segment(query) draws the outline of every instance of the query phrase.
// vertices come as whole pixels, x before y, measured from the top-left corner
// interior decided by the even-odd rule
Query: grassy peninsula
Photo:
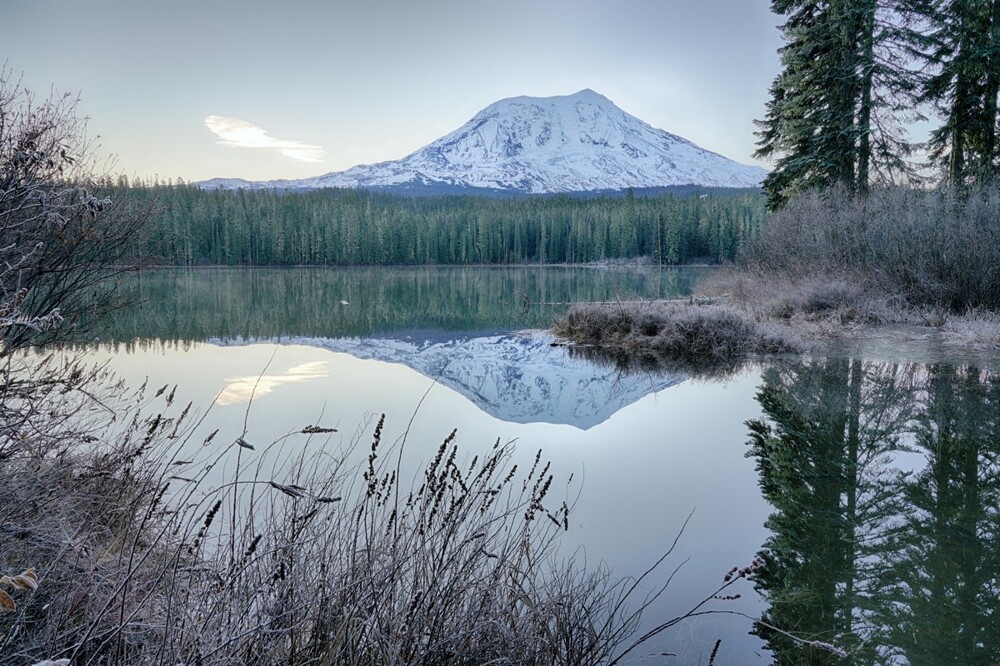
[[[697,296],[677,302],[627,302],[609,305],[578,304],[554,325],[555,333],[577,344],[638,353],[656,352],[670,357],[709,360],[731,359],[751,354],[793,352],[820,347],[825,340],[881,334],[888,323],[906,325],[892,329],[897,337],[936,335],[948,344],[998,350],[1000,342],[1000,187],[982,186],[961,190],[950,188],[933,189],[883,188],[858,197],[841,190],[809,193],[796,197],[765,220],[759,235],[744,247],[737,260],[697,285]]]

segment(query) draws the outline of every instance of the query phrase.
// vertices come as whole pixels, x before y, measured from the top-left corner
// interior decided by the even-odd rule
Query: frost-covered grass
[[[798,352],[802,350],[802,341],[782,327],[757,321],[745,313],[728,305],[704,304],[670,301],[653,301],[612,304],[582,304],[574,306],[553,327],[554,333],[577,344],[619,349],[625,351],[650,351],[695,362],[720,362],[752,354]]]
[[[946,344],[966,346],[977,349],[1000,350],[1000,313],[983,311],[971,311],[963,315],[956,315],[948,316],[942,328],[942,334]]]
[[[728,267],[712,274],[698,286],[700,293],[721,299],[758,320],[784,323],[797,328],[816,328],[797,324],[829,324],[833,326],[852,326],[891,323],[922,323],[926,313],[934,308],[915,308],[906,304],[901,297],[887,293],[856,276],[844,274],[826,277],[811,276],[798,278],[772,273],[753,272],[740,267]]]
[[[149,418],[136,418],[115,441],[104,441],[102,450],[85,454],[67,441],[47,441],[28,448],[5,438],[0,466],[0,504],[3,508],[0,560],[6,566],[35,566],[39,576],[37,591],[15,593],[16,609],[0,615],[0,650],[5,664],[32,664],[47,658],[69,658],[73,664],[336,664],[597,663],[605,660],[634,624],[618,604],[624,590],[605,570],[589,571],[553,557],[558,534],[567,527],[567,504],[554,499],[553,477],[543,459],[530,469],[516,470],[500,442],[483,459],[466,460],[452,434],[412,482],[398,479],[396,458],[380,440],[382,420],[371,429],[368,462],[360,469],[347,469],[310,442],[327,437],[320,428],[303,428],[286,439],[317,453],[275,466],[275,456],[229,433],[205,442],[194,459],[180,459],[174,440],[178,416],[167,411]],[[209,483],[208,469],[223,464],[234,470],[222,483]]]
[[[402,444],[382,442],[383,418],[366,425],[342,447],[328,440],[338,437],[321,425],[292,424],[288,435],[266,446],[244,432],[214,432],[202,441],[192,441],[191,407],[173,404],[175,390],[139,391],[123,397],[121,385],[104,385],[102,373],[72,373],[64,383],[51,365],[52,393],[32,396],[21,421],[0,426],[0,574],[34,569],[36,589],[13,586],[0,595],[0,621],[0,654],[5,665],[27,666],[50,659],[75,664],[325,665],[468,664],[583,665],[607,663],[646,640],[630,638],[649,599],[632,599],[637,581],[616,578],[606,567],[587,568],[581,560],[557,553],[560,534],[569,527],[567,493],[539,452],[532,465],[516,467],[509,447],[498,442],[479,458],[463,454],[456,433],[445,434],[435,456],[420,463],[414,477],[400,478],[400,469],[413,469]],[[684,614],[661,623],[662,630],[678,623]],[[693,610],[714,599],[728,582]]]
[[[816,288],[816,284],[841,284],[857,294],[843,294],[850,301],[862,296],[875,295],[892,300],[896,311],[902,307],[943,309],[960,313],[972,308],[1000,309],[1000,186],[988,186],[959,191],[947,189],[925,190],[901,187],[878,189],[861,198],[838,190],[805,193],[791,200],[785,208],[771,215],[741,258],[740,267],[750,278],[791,285],[792,289]]]

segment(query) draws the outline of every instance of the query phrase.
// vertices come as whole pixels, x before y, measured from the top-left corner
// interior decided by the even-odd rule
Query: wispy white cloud
[[[211,115],[204,118],[204,125],[219,138],[218,143],[226,146],[252,148],[262,148],[276,150],[288,157],[299,161],[316,163],[322,162],[325,155],[325,150],[322,146],[311,145],[300,141],[279,139],[269,136],[264,129],[238,118]]]
[[[321,361],[302,363],[293,367],[281,374],[271,375],[267,374],[226,379],[227,385],[217,397],[216,402],[220,405],[231,405],[248,403],[253,398],[259,398],[269,394],[284,385],[302,383],[328,376],[328,369],[325,362]]]

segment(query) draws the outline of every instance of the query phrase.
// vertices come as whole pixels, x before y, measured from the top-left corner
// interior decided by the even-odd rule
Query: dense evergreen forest
[[[728,191],[677,196],[582,198],[564,196],[515,198],[457,196],[419,198],[352,190],[323,190],[299,193],[264,191],[206,191],[188,184],[129,185],[123,180],[110,195],[114,201],[125,197],[139,204],[155,200],[145,251],[156,263],[172,265],[373,265],[581,263],[645,257],[658,264],[715,263],[734,258],[739,248],[754,236],[765,214],[764,198],[757,192]]]

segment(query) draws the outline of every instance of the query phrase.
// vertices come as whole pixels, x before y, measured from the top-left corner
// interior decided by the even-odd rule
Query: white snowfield
[[[720,187],[759,187],[767,172],[760,167],[744,165],[704,149],[683,138],[654,127],[625,112],[601,95],[588,89],[568,96],[507,98],[491,104],[458,129],[399,160],[359,166],[309,179],[254,182],[237,179],[215,179],[201,183],[204,188],[253,188],[314,189],[326,187],[353,188],[385,188],[434,185],[480,188],[531,194],[617,190],[691,184]]]

